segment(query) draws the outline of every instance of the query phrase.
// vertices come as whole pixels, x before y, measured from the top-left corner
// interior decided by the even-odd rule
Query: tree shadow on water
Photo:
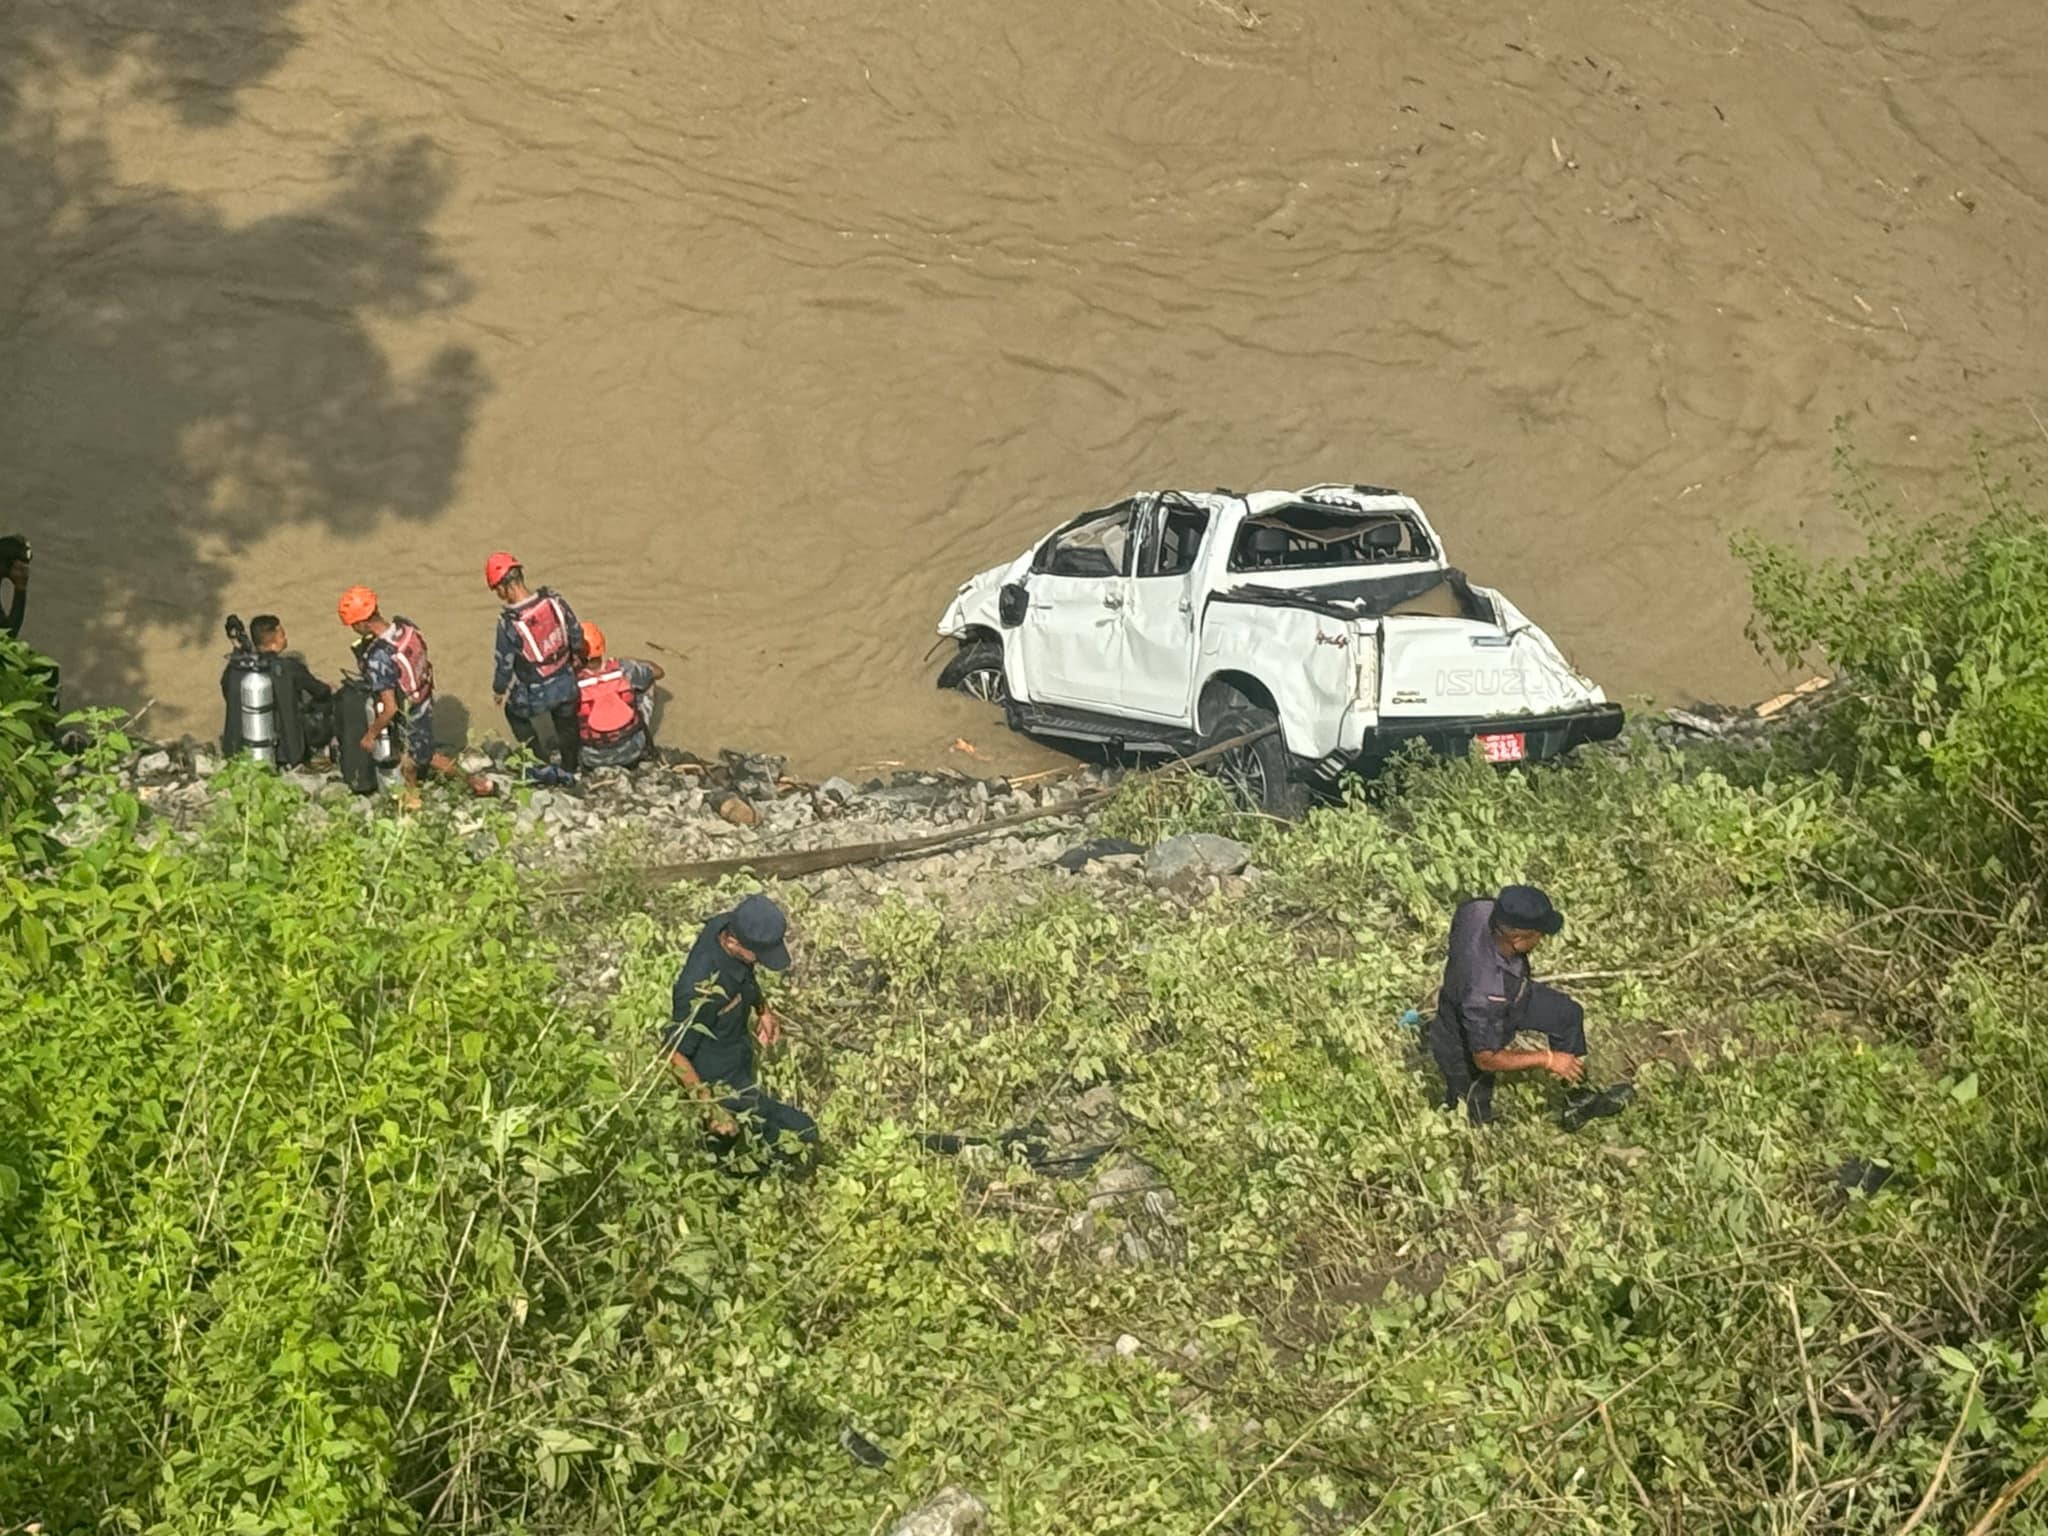
[[[204,138],[234,118],[241,90],[271,74],[298,40],[288,21],[298,0],[103,0],[96,5],[0,3],[0,278],[0,532],[27,532],[40,551],[29,636],[63,661],[70,699],[136,699],[143,682],[145,632],[154,627],[180,644],[213,642],[237,556],[298,526],[366,538],[387,519],[430,520],[447,507],[485,378],[471,350],[451,345],[401,373],[372,334],[372,324],[449,313],[466,300],[470,285],[440,252],[428,226],[450,189],[449,167],[427,139],[391,141],[362,125],[330,155],[330,187],[291,209],[236,223],[203,198],[125,176],[95,118],[68,104],[90,80],[97,97],[175,106],[179,133]]]

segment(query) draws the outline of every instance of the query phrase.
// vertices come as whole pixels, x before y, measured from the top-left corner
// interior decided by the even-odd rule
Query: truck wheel
[[[989,639],[976,639],[963,644],[938,675],[938,686],[943,689],[956,690],[990,703],[1007,704],[1009,697],[1001,642]]]
[[[1294,776],[1293,766],[1280,732],[1275,728],[1258,740],[1235,748],[1207,764],[1204,771],[1219,780],[1243,808],[1290,820],[1297,819],[1309,808],[1308,788]],[[1278,725],[1275,714],[1250,703],[1238,703],[1225,710],[1206,734],[1205,744],[1216,744]]]

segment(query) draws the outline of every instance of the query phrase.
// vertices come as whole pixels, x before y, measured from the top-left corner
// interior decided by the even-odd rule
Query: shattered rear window
[[[1399,512],[1366,512],[1297,503],[1246,519],[1239,529],[1231,554],[1230,569],[1234,572],[1284,571],[1433,560],[1438,552],[1414,518]]]

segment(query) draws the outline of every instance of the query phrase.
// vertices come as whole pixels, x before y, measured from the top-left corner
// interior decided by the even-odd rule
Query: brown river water
[[[669,667],[668,741],[773,747],[815,773],[903,760],[1016,768],[1033,761],[985,708],[936,694],[922,659],[953,586],[1068,513],[1133,488],[1372,480],[1416,493],[1475,578],[1504,588],[1617,696],[1753,698],[1775,683],[1744,640],[1745,587],[1727,538],[1747,525],[1823,550],[1854,538],[1832,458],[1844,440],[1905,508],[1966,490],[1973,434],[2002,462],[2048,446],[2033,410],[2048,416],[2048,6],[2034,0],[776,0],[772,5],[597,0],[0,0],[0,518],[37,542],[29,635],[63,661],[70,695],[140,707],[157,733],[217,731],[221,615],[276,610],[316,667],[342,668],[336,593],[364,581],[427,630],[444,688],[489,730],[487,551],[507,546],[628,652]]]

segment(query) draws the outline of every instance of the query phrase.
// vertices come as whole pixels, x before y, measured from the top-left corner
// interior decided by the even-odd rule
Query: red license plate
[[[1505,763],[1522,761],[1526,756],[1526,745],[1525,734],[1517,732],[1480,735],[1478,739],[1488,763]]]

